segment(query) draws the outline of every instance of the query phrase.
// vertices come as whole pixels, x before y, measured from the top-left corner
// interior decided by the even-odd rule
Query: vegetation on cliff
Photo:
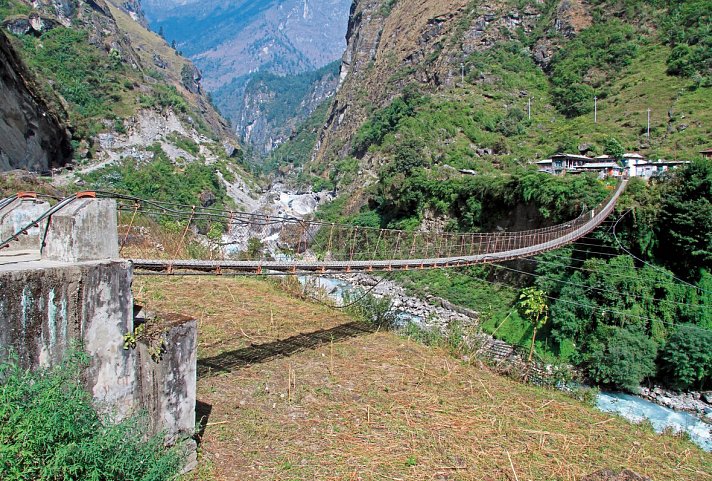
[[[434,16],[422,24],[408,20],[409,2],[384,2],[387,18],[375,14],[371,4],[358,2],[349,45],[350,70],[320,136],[314,162],[306,164],[302,178],[313,176],[338,188],[342,197],[322,211],[323,217],[373,226],[409,229],[441,227],[452,231],[516,230],[562,222],[603,199],[607,186],[587,176],[557,178],[534,172],[533,162],[559,152],[615,155],[618,159],[624,151],[640,151],[649,157],[693,160],[709,140],[712,106],[710,88],[709,1],[640,2],[603,2],[505,2],[494,5],[472,2],[458,10],[429,2],[419,7]],[[711,162],[699,160],[690,167],[648,184],[632,182],[616,213],[621,219],[613,237],[610,225],[566,250],[512,264],[454,272],[407,274],[400,279],[414,291],[445,297],[483,312],[483,328],[517,345],[532,337],[532,329],[512,310],[520,288],[533,284],[547,293],[552,319],[537,335],[537,352],[548,359],[578,364],[595,382],[631,389],[649,377],[687,388],[701,388],[711,382],[712,366],[691,338],[682,341],[694,328],[709,331],[712,214]],[[376,32],[400,31],[398,39],[380,44],[376,54],[366,48]],[[690,356],[678,356],[684,342],[690,343]],[[650,108],[650,137],[646,127]]]

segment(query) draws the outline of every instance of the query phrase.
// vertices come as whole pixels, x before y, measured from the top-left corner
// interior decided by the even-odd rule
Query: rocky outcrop
[[[120,8],[131,16],[131,18],[144,27],[148,29],[148,22],[146,18],[141,4],[141,0],[125,0],[120,4]]]
[[[674,410],[690,412],[698,416],[707,422],[712,423],[712,392],[678,392],[658,387],[649,388],[647,387],[641,387],[639,395],[643,398],[660,405]]]
[[[26,16],[22,15],[13,16],[6,18],[1,25],[15,35],[25,35],[30,34],[38,36],[47,31],[61,25],[57,20],[49,16],[41,15],[37,12],[33,12]]]
[[[37,84],[13,47],[10,39],[0,29],[0,171],[23,169],[35,171],[46,171],[52,168],[63,166],[70,160],[72,155],[71,138],[64,124],[65,113],[58,113],[49,106]]]
[[[355,0],[351,10],[347,38],[347,47],[342,59],[341,85],[317,142],[313,160],[321,164],[351,154],[351,139],[373,109],[385,108],[407,85],[416,84],[422,91],[433,93],[450,89],[460,84],[462,74],[469,74],[468,85],[494,84],[502,80],[490,72],[482,71],[473,76],[470,70],[477,67],[471,62],[471,56],[486,51],[503,42],[519,40],[523,34],[537,40],[530,51],[533,59],[542,66],[548,66],[559,45],[591,24],[591,14],[586,3],[580,0],[563,0],[552,6],[543,2],[529,2],[516,6],[509,2],[470,2],[463,0],[444,2],[433,0],[420,1],[400,0],[388,11],[385,0]],[[377,169],[380,161],[369,157],[368,153],[362,153],[361,168],[372,171]]]

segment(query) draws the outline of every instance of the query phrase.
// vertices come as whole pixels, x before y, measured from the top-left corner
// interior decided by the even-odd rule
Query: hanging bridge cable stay
[[[579,287],[587,291],[595,291],[603,293],[615,294],[620,295],[620,292],[615,290],[582,285],[584,284],[563,280],[540,274],[523,271],[522,270],[499,264],[493,264],[494,267],[507,270],[508,271],[536,278],[539,278],[549,280],[561,284]],[[679,306],[706,310],[712,308],[707,306],[699,304],[693,304],[664,299],[655,298],[633,293],[627,295],[631,297],[644,300],[648,300],[651,302],[662,302]]]
[[[182,261],[170,265],[187,271],[215,269],[219,267],[245,271],[264,268],[311,272],[335,271],[453,267],[525,257],[555,249],[584,237],[604,222],[612,210],[625,185],[623,180],[606,201],[593,210],[585,211],[575,219],[557,225],[527,231],[483,233],[457,233],[419,232],[339,224],[317,220],[303,220],[292,217],[240,212],[210,207],[176,205],[161,201],[148,201],[129,196],[104,193],[100,195],[117,199],[122,217],[121,238],[128,240],[133,229],[138,233],[133,239],[139,246],[121,253],[133,260],[135,267],[158,271],[180,256]],[[161,225],[180,229],[181,236],[171,260],[165,248],[177,245],[160,229]],[[245,244],[253,237],[271,244],[245,256]],[[165,242],[151,232],[151,225],[155,225]],[[136,217],[136,204],[140,204],[140,221]]]
[[[612,308],[595,306],[588,305],[552,296],[546,294],[545,297],[553,301],[556,301],[589,309],[600,311],[604,313],[607,312],[618,314],[625,317],[652,322],[656,322],[665,325],[673,327],[677,326],[678,324],[671,322],[639,315],[629,313]],[[475,279],[493,285],[503,287],[512,287],[500,282],[492,281],[478,277],[474,277]]]
[[[0,240],[0,249],[7,247],[15,240],[29,230],[36,226],[39,226],[40,223],[77,199],[78,196],[75,194],[64,199],[58,203],[24,226],[15,232],[8,238]]]
[[[15,200],[19,197],[15,194],[15,195],[0,199],[0,209],[2,209],[9,205]]]
[[[690,283],[676,276],[670,272],[661,268],[638,257],[625,248],[618,237],[616,231],[616,229],[620,221],[632,211],[632,209],[628,209],[614,224],[612,230],[613,236],[617,243],[619,248],[638,261],[652,268],[661,272],[675,280],[707,294],[712,294],[712,292]]]

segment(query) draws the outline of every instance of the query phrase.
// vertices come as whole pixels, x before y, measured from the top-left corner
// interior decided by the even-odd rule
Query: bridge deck
[[[605,206],[586,223],[575,230],[547,242],[510,250],[474,255],[405,259],[337,261],[302,261],[298,260],[280,261],[200,260],[130,259],[138,273],[188,274],[193,273],[211,273],[216,274],[243,273],[261,274],[268,272],[301,273],[317,273],[360,272],[461,267],[478,264],[498,262],[520,258],[528,257],[562,247],[588,234],[597,228],[612,212],[619,197],[628,182],[623,180]]]

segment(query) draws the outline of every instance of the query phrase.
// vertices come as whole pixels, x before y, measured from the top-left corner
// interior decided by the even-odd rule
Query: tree
[[[712,163],[708,160],[699,160],[691,164],[681,172],[675,174],[664,195],[657,227],[660,242],[659,243],[658,255],[662,258],[680,275],[695,280],[699,279],[700,267],[712,271]]]
[[[603,143],[604,153],[614,158],[618,161],[622,160],[625,153],[625,149],[623,147],[617,139],[613,137],[607,137]]]
[[[162,26],[159,27],[158,35],[163,38],[165,38],[165,36],[164,27]]]
[[[696,387],[702,389],[712,375],[712,331],[690,324],[680,326],[668,341],[661,355],[661,359],[663,363],[662,369],[668,376],[668,382],[674,386],[686,389]]]
[[[657,347],[654,341],[641,332],[613,326],[600,326],[589,339],[581,357],[589,375],[594,382],[618,387],[633,392],[637,391],[641,382],[646,378],[655,374],[655,360],[657,352]]]
[[[528,359],[531,362],[533,354],[535,341],[537,330],[544,326],[548,319],[548,308],[545,291],[530,287],[523,290],[519,297],[518,309],[521,315],[532,324],[533,331]]]

